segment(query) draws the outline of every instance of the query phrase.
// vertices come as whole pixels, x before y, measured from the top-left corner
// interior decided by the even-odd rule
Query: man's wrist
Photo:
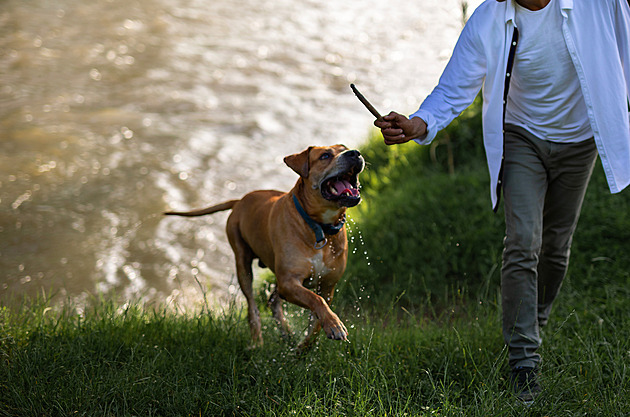
[[[427,133],[427,123],[421,118],[417,116],[413,116],[410,120],[413,126],[413,131],[411,139],[413,140],[417,139],[421,139],[425,137]]]

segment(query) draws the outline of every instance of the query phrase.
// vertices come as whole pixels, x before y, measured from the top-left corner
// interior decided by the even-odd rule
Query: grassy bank
[[[320,339],[313,351],[301,356],[292,351],[300,336],[288,341],[281,338],[268,311],[263,311],[265,346],[248,350],[249,334],[243,309],[235,304],[222,311],[181,313],[137,304],[120,305],[96,299],[89,306],[54,308],[45,300],[27,300],[21,310],[0,307],[0,416],[221,416],[437,416],[630,416],[630,260],[628,253],[630,193],[609,196],[600,167],[596,168],[575,240],[571,269],[544,334],[542,377],[544,392],[531,408],[523,408],[506,389],[507,364],[500,332],[500,308],[497,301],[503,219],[490,210],[487,175],[479,140],[478,108],[473,107],[448,129],[432,149],[413,144],[387,149],[374,138],[362,150],[370,165],[363,178],[365,202],[351,212],[352,247],[348,270],[333,304],[350,332],[350,344]],[[306,328],[306,314],[289,306],[290,321],[298,335]]]

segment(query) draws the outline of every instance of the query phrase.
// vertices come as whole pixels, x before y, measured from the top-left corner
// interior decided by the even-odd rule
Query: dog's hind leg
[[[248,320],[254,347],[258,346],[262,346],[263,342],[261,327],[261,322],[260,313],[255,301],[253,289],[253,281],[252,262],[255,256],[252,250],[243,239],[240,233],[237,223],[231,222],[228,218],[227,235],[235,256],[237,276],[240,287],[246,299],[248,306]]]
[[[280,297],[276,287],[270,297],[268,304],[272,312],[273,316],[278,324],[281,330],[283,337],[287,337],[290,335],[291,331],[284,314],[283,301]]]

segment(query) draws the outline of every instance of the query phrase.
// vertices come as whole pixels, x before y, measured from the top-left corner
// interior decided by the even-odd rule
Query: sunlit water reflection
[[[349,82],[355,82],[380,110],[413,111],[435,83],[463,24],[460,0],[420,0],[341,2],[278,0],[156,0],[34,1],[5,0],[0,15],[0,297],[38,294],[43,289],[57,289],[60,299],[98,293],[188,304],[201,301],[196,274],[212,299],[219,300],[238,291],[233,272],[233,258],[223,231],[227,213],[195,219],[165,218],[159,214],[166,209],[202,207],[261,188],[290,189],[297,176],[282,163],[282,157],[311,145],[342,143],[357,147],[369,132],[372,118],[348,90]]]

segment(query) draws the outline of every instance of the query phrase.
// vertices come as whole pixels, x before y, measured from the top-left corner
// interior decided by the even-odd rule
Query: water
[[[463,23],[460,0],[418,0],[343,2],[279,0],[89,0],[4,0],[0,12],[0,300],[53,291],[61,301],[67,297],[81,299],[100,292],[125,299],[140,298],[184,305],[203,302],[196,275],[210,299],[222,300],[238,292],[231,252],[223,231],[227,213],[192,219],[162,217],[164,210],[204,207],[261,188],[290,189],[297,176],[281,162],[283,157],[312,145],[341,143],[357,147],[370,131],[372,118],[347,87],[353,81],[380,111],[412,112],[436,82]],[[470,10],[479,3],[470,0]]]

